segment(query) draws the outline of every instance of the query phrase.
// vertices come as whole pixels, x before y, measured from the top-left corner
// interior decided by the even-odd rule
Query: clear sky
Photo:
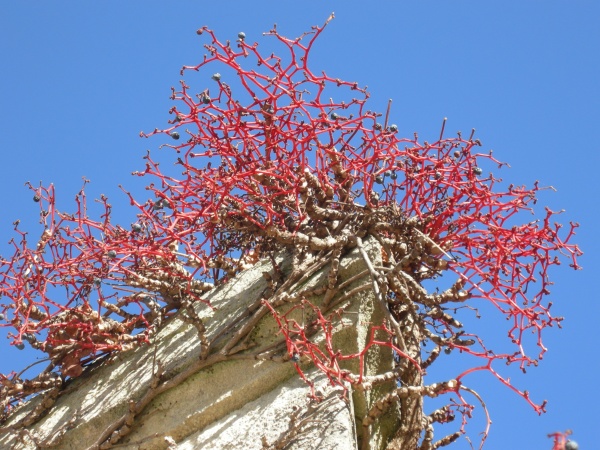
[[[333,10],[336,17],[319,40],[310,65],[333,76],[369,85],[373,108],[383,112],[388,98],[393,98],[392,120],[407,137],[416,131],[425,140],[437,137],[443,117],[448,117],[447,132],[476,128],[485,149],[494,149],[494,155],[513,166],[498,173],[508,183],[553,185],[558,191],[542,195],[539,204],[566,210],[561,220],[581,222],[576,241],[586,254],[579,260],[585,271],[574,272],[565,265],[552,271],[554,314],[566,317],[562,330],[550,329],[544,339],[549,351],[539,367],[514,380],[519,388],[528,389],[535,400],[548,399],[548,413],[539,418],[526,403],[488,375],[464,380],[484,396],[494,422],[486,448],[551,448],[548,432],[572,428],[581,449],[598,449],[598,355],[597,332],[600,310],[593,284],[600,270],[597,230],[600,187],[596,167],[600,165],[600,142],[596,135],[600,121],[600,3],[593,1],[363,1],[199,1],[105,0],[101,2],[4,2],[0,19],[0,170],[3,188],[0,192],[0,250],[12,236],[12,221],[35,222],[37,210],[24,181],[56,183],[61,208],[69,211],[83,175],[93,181],[87,193],[93,198],[103,193],[111,197],[116,219],[129,223],[131,211],[118,187],[120,183],[134,191],[140,188],[130,173],[143,167],[144,150],[157,148],[157,141],[139,139],[138,133],[167,125],[170,88],[178,82],[181,65],[198,63],[204,52],[195,30],[207,24],[224,39],[235,40],[238,32],[245,31],[248,41],[263,41],[262,33],[277,23],[279,31],[292,38],[325,20]],[[0,373],[23,367],[36,356],[0,342]],[[476,443],[480,422],[474,421],[471,438]],[[470,448],[463,439],[454,449]],[[496,334],[506,333],[503,323]]]

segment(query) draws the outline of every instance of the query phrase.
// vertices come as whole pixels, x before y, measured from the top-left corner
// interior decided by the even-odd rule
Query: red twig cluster
[[[552,450],[578,450],[579,446],[576,442],[569,439],[569,437],[572,433],[571,429],[564,432],[556,432],[548,434],[549,438],[553,439],[553,445]]]
[[[344,382],[355,384],[362,384],[365,380],[363,371],[364,367],[364,358],[372,346],[378,346],[391,347],[400,357],[408,360],[418,368],[417,362],[392,344],[390,337],[394,334],[385,324],[371,327],[369,340],[363,349],[355,354],[345,355],[338,349],[332,341],[334,324],[338,321],[334,318],[336,312],[325,318],[321,309],[308,301],[304,300],[298,305],[288,310],[281,316],[269,302],[264,302],[273,315],[281,332],[285,338],[288,353],[294,363],[299,374],[308,384],[312,384],[306,377],[299,364],[302,356],[313,362],[316,367],[328,377],[332,385],[344,386]],[[315,319],[308,326],[290,317],[296,309],[303,309],[308,308]],[[340,366],[340,362],[351,359],[358,359],[358,375]],[[317,329],[323,337],[324,343],[315,342],[313,337]]]
[[[309,65],[311,48],[324,27],[318,27],[296,39],[286,39],[274,29],[269,32],[285,49],[285,56],[265,55],[241,33],[235,42],[222,42],[206,27],[197,32],[208,37],[207,54],[201,63],[181,69],[191,79],[174,90],[171,126],[142,136],[163,135],[172,141],[164,146],[174,151],[176,172],[164,169],[148,153],[144,170],[133,174],[155,179],[147,188],[154,197],[142,203],[127,194],[138,211],[138,220],[129,228],[111,223],[111,207],[105,198],[99,199],[104,211],[99,220],[89,218],[83,189],[76,197],[77,209],[73,215],[56,211],[53,187],[31,187],[40,206],[43,233],[33,246],[18,228],[13,255],[0,261],[1,326],[12,327],[12,345],[21,346],[26,342],[48,354],[52,367],[59,367],[63,376],[79,376],[85,363],[104,353],[127,349],[147,341],[166,318],[188,301],[203,302],[203,294],[261,257],[285,250],[329,257],[334,262],[358,244],[356,236],[377,238],[383,249],[383,266],[373,268],[384,282],[379,293],[391,312],[390,323],[376,324],[368,345],[392,346],[400,359],[409,359],[416,369],[426,362],[397,343],[399,331],[392,323],[401,323],[407,314],[419,314],[421,343],[429,341],[448,352],[457,349],[482,358],[484,364],[457,375],[458,382],[474,370],[488,370],[528,400],[540,412],[541,408],[494,371],[491,364],[499,359],[526,368],[544,354],[541,331],[561,322],[550,314],[548,269],[564,255],[576,270],[580,250],[570,242],[577,224],[562,232],[549,208],[541,219],[520,223],[522,212],[532,212],[539,186],[500,188],[500,181],[483,167],[504,166],[489,153],[479,153],[480,142],[471,135],[445,138],[443,126],[438,140],[432,143],[397,136],[398,126],[389,123],[389,107],[385,116],[367,109],[368,92],[355,84],[312,71]],[[300,325],[267,303],[286,339],[290,358],[308,357],[333,380],[358,382],[336,363],[346,358],[363,358],[364,354],[342,355],[327,346],[333,316],[304,299],[299,307],[312,309],[317,318],[313,325],[325,335],[325,346],[313,344]],[[509,338],[516,346],[513,354],[498,354],[485,347],[481,338],[463,333],[460,323],[448,312],[458,303],[477,298],[491,303],[510,321]],[[445,273],[455,273],[453,285],[443,291],[427,292],[422,282],[440,278]],[[524,334],[534,332],[540,354],[530,357],[524,346]],[[14,373],[0,380],[5,387],[20,377]],[[335,288],[336,278],[332,269],[329,290]],[[5,393],[5,406],[16,398]]]

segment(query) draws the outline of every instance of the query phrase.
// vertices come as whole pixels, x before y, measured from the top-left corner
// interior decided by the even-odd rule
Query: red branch
[[[12,256],[0,261],[0,326],[12,328],[9,337],[17,348],[25,341],[46,353],[66,376],[78,376],[84,364],[101,354],[142,344],[184,300],[200,301],[213,283],[222,283],[261,255],[265,249],[302,247],[314,252],[350,245],[351,241],[314,234],[318,227],[358,217],[363,231],[389,240],[406,276],[418,283],[444,269],[458,275],[463,292],[443,301],[462,301],[470,297],[488,301],[509,320],[508,338],[517,346],[514,354],[494,354],[476,337],[480,350],[448,340],[448,345],[484,359],[484,364],[461,373],[459,379],[476,370],[487,370],[522,396],[538,411],[543,410],[492,369],[492,361],[503,360],[526,368],[543,356],[542,329],[560,324],[561,318],[552,317],[546,297],[550,292],[549,268],[565,257],[575,270],[581,251],[571,241],[577,225],[572,223],[565,232],[553,221],[558,213],[547,209],[544,218],[521,223],[522,212],[533,213],[539,186],[498,188],[501,181],[482,169],[504,166],[489,153],[479,153],[480,142],[472,137],[443,138],[431,143],[397,136],[398,127],[367,108],[368,93],[356,83],[344,81],[309,68],[309,53],[324,25],[296,39],[286,39],[274,29],[267,33],[283,46],[284,56],[262,53],[241,34],[237,41],[222,43],[209,28],[197,30],[208,39],[206,57],[198,64],[181,69],[190,80],[173,89],[170,126],[141,136],[161,135],[170,141],[161,147],[173,149],[176,169],[164,171],[148,153],[144,170],[133,174],[153,178],[147,189],[154,197],[142,202],[127,194],[138,213],[138,222],[124,228],[111,222],[111,207],[106,198],[99,199],[103,212],[98,220],[89,218],[83,189],[76,197],[76,213],[66,214],[56,210],[54,187],[30,187],[39,205],[43,232],[33,246],[17,227]],[[393,332],[383,324],[373,327],[367,349],[354,355],[340,355],[330,345],[332,319],[313,306],[326,346],[314,345],[300,324],[272,311],[286,340],[291,357],[306,355],[336,384],[348,378],[337,362],[350,358],[362,359],[370,345],[391,346],[400,357],[409,357],[391,343]],[[454,335],[448,320],[433,315],[427,319],[431,329],[447,340]],[[400,235],[411,225],[418,245],[406,255]],[[538,356],[528,356],[523,344],[525,332],[537,336]],[[418,251],[427,256],[414,263],[410,255]],[[375,331],[391,336],[389,340],[375,339]],[[373,211],[381,213],[380,220],[369,221]],[[201,84],[194,95],[188,83]],[[433,295],[427,305],[444,300]],[[10,376],[0,379],[5,386]]]

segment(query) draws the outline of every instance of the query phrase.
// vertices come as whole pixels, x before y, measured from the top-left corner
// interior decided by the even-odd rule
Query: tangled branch
[[[480,141],[473,136],[441,137],[433,143],[398,136],[398,126],[389,123],[390,108],[385,115],[368,110],[368,92],[357,84],[334,78],[309,66],[310,50],[330,19],[297,39],[284,38],[274,27],[268,34],[282,46],[284,56],[266,55],[241,32],[236,42],[220,42],[210,28],[200,28],[207,54],[198,65],[184,66],[181,73],[190,79],[173,88],[170,125],[141,136],[161,136],[169,141],[160,147],[172,151],[175,170],[163,168],[149,152],[145,157],[145,168],[133,175],[153,179],[146,187],[152,198],[140,201],[125,193],[137,212],[137,222],[125,227],[111,222],[111,206],[104,196],[98,201],[103,211],[98,220],[89,217],[83,188],[75,197],[76,209],[72,215],[57,210],[54,186],[29,186],[40,209],[41,237],[33,242],[16,224],[11,256],[0,260],[0,326],[9,328],[11,344],[19,348],[27,344],[46,353],[50,365],[29,382],[16,373],[0,376],[0,399],[5,412],[32,393],[54,386],[56,371],[64,378],[77,376],[99,356],[144,345],[177,310],[187,311],[187,320],[195,324],[203,346],[203,360],[210,359],[211,345],[190,305],[208,304],[204,294],[264,258],[287,252],[308,277],[328,265],[328,274],[323,284],[302,292],[302,270],[285,276],[274,261],[273,270],[265,275],[270,287],[233,340],[219,350],[224,358],[244,349],[244,339],[259,319],[271,313],[283,338],[286,359],[292,359],[302,377],[301,361],[311,361],[335,384],[366,390],[380,383],[396,379],[400,388],[388,398],[381,398],[365,420],[367,429],[385,403],[399,402],[403,417],[416,417],[398,433],[410,445],[423,438],[421,448],[437,448],[455,440],[465,427],[434,444],[432,423],[448,423],[457,411],[468,417],[471,406],[462,399],[426,416],[423,412],[422,397],[460,391],[463,378],[474,371],[486,369],[540,412],[544,409],[497,372],[492,365],[500,360],[526,370],[543,356],[542,330],[562,322],[551,314],[549,268],[566,259],[575,270],[581,251],[571,242],[577,223],[564,230],[553,221],[558,213],[547,209],[540,219],[522,221],[524,213],[533,213],[539,186],[499,188],[501,181],[483,167],[505,166],[490,153],[479,153]],[[365,351],[343,356],[330,341],[346,299],[368,289],[387,313],[384,322],[371,325]],[[487,301],[509,320],[508,339],[515,347],[514,353],[497,353],[485,346],[482,337],[467,333],[457,315],[461,305],[475,301]],[[435,363],[439,354],[456,350],[478,357],[484,362],[433,388],[424,384],[425,369]],[[398,360],[396,370],[369,378],[362,373],[363,359],[372,346],[392,349]],[[358,248],[368,268],[361,284],[348,290],[350,283],[338,281],[339,262],[354,248]],[[373,238],[382,249],[378,262],[368,257],[361,242]],[[538,349],[532,354],[526,347],[525,334],[534,333]],[[357,360],[361,369],[356,374],[343,367],[344,360]],[[301,323],[295,317],[300,310],[312,319]],[[130,414],[132,420],[142,407],[135,404]],[[422,348],[429,342],[436,348],[428,353]]]

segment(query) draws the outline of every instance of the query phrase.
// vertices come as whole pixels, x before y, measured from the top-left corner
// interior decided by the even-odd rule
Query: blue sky
[[[599,189],[595,172],[600,162],[600,143],[595,135],[600,121],[600,4],[592,1],[551,1],[507,2],[455,1],[385,2],[333,1],[175,2],[106,0],[102,2],[5,2],[0,20],[0,173],[4,187],[0,192],[0,250],[12,236],[12,221],[34,224],[37,210],[24,181],[55,183],[62,208],[69,211],[83,175],[92,180],[88,193],[93,199],[103,193],[111,197],[116,217],[129,224],[131,212],[117,184],[139,192],[140,185],[128,174],[143,167],[141,159],[147,149],[157,149],[158,141],[139,139],[138,133],[167,125],[170,88],[178,82],[181,65],[197,63],[204,53],[195,29],[208,24],[221,38],[234,40],[240,30],[246,32],[247,40],[263,42],[262,33],[277,23],[279,32],[293,38],[315,24],[322,24],[333,10],[336,16],[316,45],[311,64],[333,76],[369,85],[373,108],[383,112],[388,98],[393,98],[392,120],[407,137],[416,131],[425,140],[437,137],[443,117],[447,117],[446,133],[474,128],[486,149],[494,149],[494,155],[513,167],[498,174],[508,183],[553,185],[558,192],[542,194],[540,204],[566,210],[561,221],[577,221],[581,224],[576,241],[586,254],[580,261],[585,271],[574,272],[565,265],[551,273],[556,284],[552,290],[553,314],[567,317],[562,330],[549,329],[544,341],[549,350],[540,367],[517,379],[519,388],[528,389],[535,399],[549,399],[548,413],[539,418],[524,402],[489,376],[475,376],[470,384],[485,398],[494,422],[486,448],[552,448],[546,433],[571,427],[582,449],[596,448],[598,353],[595,330],[600,312],[592,282],[600,269],[596,232]],[[0,373],[26,366],[36,355],[20,351],[0,342]],[[469,448],[466,440],[451,448]],[[479,428],[470,428],[475,443]]]

